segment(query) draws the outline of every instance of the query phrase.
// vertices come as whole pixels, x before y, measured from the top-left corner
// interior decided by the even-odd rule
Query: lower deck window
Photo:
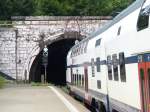
[[[82,75],[82,87],[84,87],[84,75]]]
[[[118,67],[114,67],[113,69],[114,73],[114,80],[117,81],[119,80],[118,75]]]
[[[113,54],[112,56],[113,62],[113,68],[114,76],[114,80],[117,81],[119,80],[118,73],[118,65],[117,54]]]
[[[124,53],[119,53],[119,57],[120,71],[120,77],[122,82],[126,82],[126,73],[125,64],[125,60]]]
[[[107,56],[107,61],[108,73],[108,79],[111,80],[112,80],[112,67],[111,60],[111,56]]]
[[[111,80],[112,80],[112,66],[110,64],[108,67],[108,79]]]
[[[100,57],[96,58],[96,64],[97,72],[100,72],[100,58],[98,58]]]
[[[95,77],[95,69],[94,58],[92,58],[91,61],[91,65],[92,73],[92,77]]]

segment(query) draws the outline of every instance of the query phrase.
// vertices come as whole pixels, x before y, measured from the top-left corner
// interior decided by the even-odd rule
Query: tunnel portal
[[[52,83],[56,85],[65,85],[66,83],[66,60],[67,54],[69,50],[75,43],[75,40],[77,39],[62,39],[64,40],[60,40],[49,45],[48,46],[48,58],[47,75],[47,82]],[[42,50],[35,59],[31,67],[30,72],[29,78],[30,82],[41,82],[41,74],[42,74],[46,73],[44,71],[44,66],[42,64]]]

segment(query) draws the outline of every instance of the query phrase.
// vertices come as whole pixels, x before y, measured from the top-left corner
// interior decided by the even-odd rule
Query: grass
[[[6,81],[3,77],[0,76],[0,88],[1,88],[5,85]]]
[[[45,83],[35,82],[31,82],[31,86],[51,86],[53,84],[49,83]]]

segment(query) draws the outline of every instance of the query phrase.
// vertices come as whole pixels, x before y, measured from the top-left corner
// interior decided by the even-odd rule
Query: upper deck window
[[[82,54],[86,53],[87,49],[88,41],[86,41],[82,43],[75,46],[72,50],[71,57],[75,57]]]
[[[143,30],[144,29],[148,27],[149,25],[149,19],[150,9],[150,5],[146,6],[145,8],[145,6],[141,9],[138,20],[137,25],[137,31]]]
[[[117,35],[119,36],[121,32],[121,25],[118,29]]]
[[[96,40],[95,47],[99,46],[101,42],[101,39],[97,39],[99,40]]]

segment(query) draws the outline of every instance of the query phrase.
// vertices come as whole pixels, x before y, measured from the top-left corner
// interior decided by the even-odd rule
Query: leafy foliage
[[[135,0],[0,0],[0,18],[3,19],[8,19],[12,16],[32,16],[36,15],[37,16],[41,15],[60,16],[97,16],[106,15],[110,15],[113,13],[118,12],[122,10],[134,1]]]
[[[0,88],[2,88],[4,86],[5,82],[6,82],[4,78],[0,76]]]

